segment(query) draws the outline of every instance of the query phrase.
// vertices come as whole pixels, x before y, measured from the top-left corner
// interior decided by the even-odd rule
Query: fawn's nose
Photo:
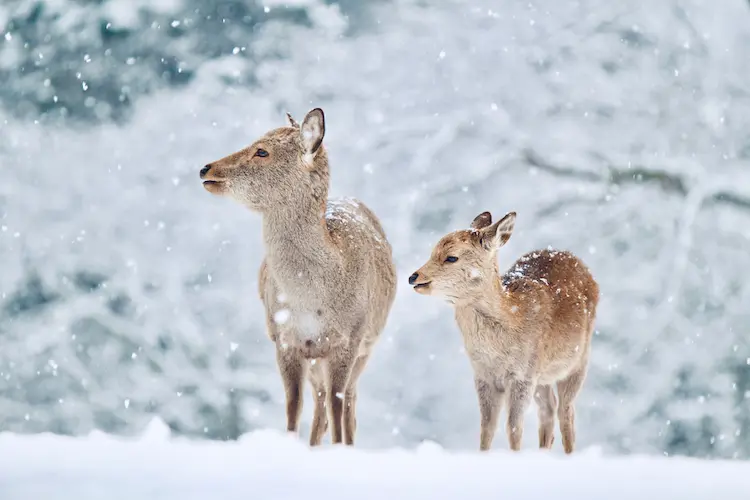
[[[211,165],[209,164],[210,165],[205,165],[200,171],[200,177],[201,179],[205,177],[205,176],[209,171],[211,169]]]
[[[418,278],[419,276],[420,275],[416,272],[409,277],[408,281],[410,285],[413,285]]]

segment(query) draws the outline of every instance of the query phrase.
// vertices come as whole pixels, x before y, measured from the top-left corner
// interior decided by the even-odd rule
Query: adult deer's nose
[[[419,276],[420,275],[416,272],[409,277],[408,281],[410,285],[413,285],[418,278]]]
[[[211,165],[209,164],[207,165],[205,165],[200,171],[200,178],[203,179],[207,173],[208,173],[211,168]]]

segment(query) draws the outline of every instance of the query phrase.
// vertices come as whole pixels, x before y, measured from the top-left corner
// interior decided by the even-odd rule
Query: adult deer
[[[271,130],[246,148],[205,166],[199,173],[205,189],[215,195],[229,197],[262,215],[263,240],[266,254],[259,273],[259,293],[265,307],[268,335],[276,345],[277,362],[286,392],[287,431],[297,432],[303,400],[302,390],[306,376],[312,384],[315,406],[310,438],[310,445],[319,445],[328,425],[326,409],[330,409],[333,443],[354,444],[356,425],[357,382],[365,367],[371,351],[386,323],[396,292],[396,276],[391,247],[376,215],[357,199],[328,199],[329,179],[328,155],[324,146],[325,122],[323,110],[317,108],[310,111],[300,125],[287,113],[287,126]]]

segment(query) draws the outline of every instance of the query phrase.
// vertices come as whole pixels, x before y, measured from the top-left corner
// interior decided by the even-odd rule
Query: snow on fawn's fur
[[[540,448],[551,448],[554,440],[554,419],[557,412],[565,453],[572,453],[575,444],[574,401],[586,377],[591,341],[599,295],[598,285],[583,262],[567,251],[540,250],[524,254],[502,277],[498,272],[496,250],[509,241],[517,214],[512,212],[493,224],[491,214],[484,212],[475,218],[469,230],[458,230],[443,237],[434,248],[428,262],[410,276],[409,283],[418,293],[446,298],[455,308],[455,314],[473,370],[481,417],[480,450],[490,450],[502,405],[508,406],[507,434],[512,450],[520,450],[523,431],[523,417],[533,396],[538,406]],[[553,383],[558,387],[559,405],[553,389]]]
[[[300,125],[287,113],[287,126],[271,130],[246,148],[206,166],[199,172],[205,189],[213,194],[231,198],[262,215],[262,231],[266,255],[259,272],[259,293],[265,307],[268,335],[276,345],[277,362],[286,392],[287,431],[297,432],[302,407],[304,382],[306,377],[312,383],[315,406],[310,438],[310,445],[319,445],[328,427],[327,408],[330,412],[333,443],[353,444],[356,428],[355,407],[357,396],[357,382],[364,369],[371,351],[386,323],[396,292],[396,275],[391,248],[378,219],[364,204],[354,199],[328,199],[329,171],[327,152],[322,143],[325,132],[324,112],[317,108],[310,111]]]

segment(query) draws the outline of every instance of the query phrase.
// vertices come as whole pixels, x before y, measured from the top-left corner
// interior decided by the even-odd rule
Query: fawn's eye
[[[456,262],[458,259],[458,257],[452,256],[448,256],[445,260],[445,262],[452,263]]]
[[[262,149],[258,149],[255,154],[254,156],[262,157],[266,157],[270,154],[268,152]]]

